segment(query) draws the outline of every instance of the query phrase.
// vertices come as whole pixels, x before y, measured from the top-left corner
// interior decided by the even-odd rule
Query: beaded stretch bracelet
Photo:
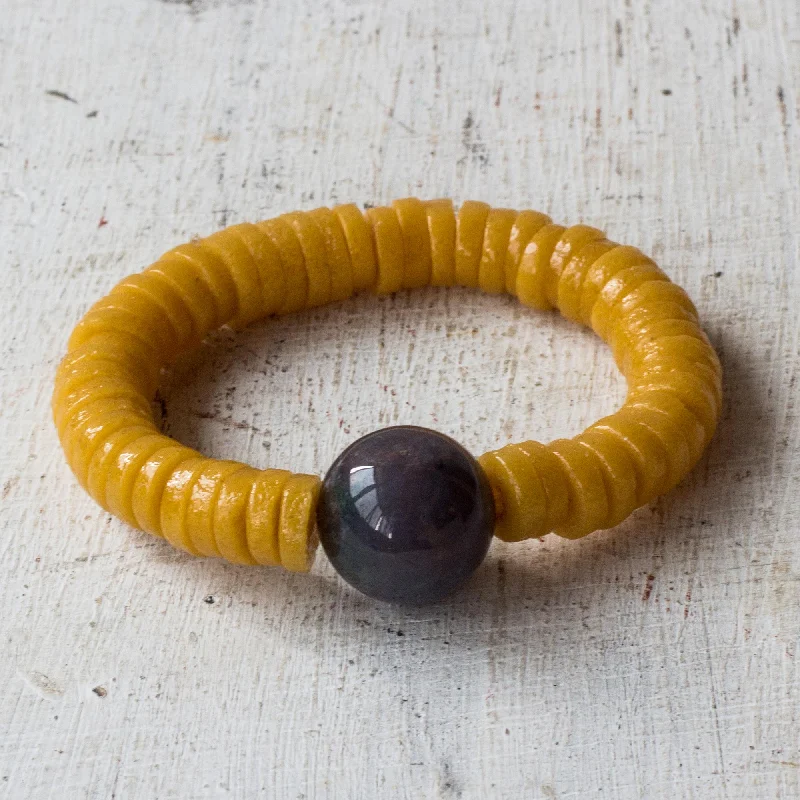
[[[721,367],[688,296],[639,250],[608,241],[600,230],[583,225],[562,227],[540,212],[493,209],[481,202],[466,201],[456,214],[451,201],[408,199],[362,213],[354,204],[290,213],[261,223],[236,225],[168,252],[143,272],[124,279],[88,311],[73,331],[57,374],[51,407],[67,461],[81,484],[105,510],[193,555],[219,557],[241,564],[280,565],[292,571],[309,571],[320,536],[332,563],[349,583],[375,598],[414,603],[436,600],[460,585],[481,562],[493,534],[508,542],[554,533],[574,539],[618,524],[639,507],[674,487],[696,463],[716,428],[721,406]],[[207,458],[158,432],[151,407],[161,370],[223,324],[239,329],[256,320],[342,300],[363,289],[382,294],[428,285],[478,287],[489,293],[509,292],[534,309],[558,309],[565,317],[591,327],[609,346],[629,385],[625,406],[570,440],[511,444],[475,459],[448,437],[422,428],[400,427],[377,431],[356,442],[337,459],[325,478]]]

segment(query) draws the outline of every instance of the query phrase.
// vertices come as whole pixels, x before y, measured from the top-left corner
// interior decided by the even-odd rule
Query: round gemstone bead
[[[375,599],[406,604],[423,604],[438,601],[459,587],[481,563],[491,542],[495,517],[492,493],[481,466],[462,446],[443,434],[420,427],[400,426],[379,430],[356,441],[339,456],[324,479],[318,511],[318,524],[321,542],[336,571],[352,586]]]

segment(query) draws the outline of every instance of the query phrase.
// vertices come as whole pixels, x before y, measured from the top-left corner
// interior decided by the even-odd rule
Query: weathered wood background
[[[800,797],[800,425],[795,401],[800,360],[800,116],[800,7],[795,0],[640,0],[231,2],[219,0],[3,0],[0,15],[0,717],[0,796],[14,798],[325,798],[544,798],[751,800]],[[236,222],[341,201],[380,203],[408,194],[478,199],[605,226],[610,236],[650,251],[695,299],[726,367],[726,411],[718,435],[698,469],[679,489],[614,530],[573,544],[551,537],[517,546],[496,545],[469,587],[443,605],[410,612],[376,604],[345,588],[321,556],[310,578],[190,559],[110,518],[82,493],[64,464],[49,417],[50,381],[71,327],[92,300],[181,240]],[[434,290],[382,299],[363,298],[214,340],[164,386],[166,424],[173,435],[212,454],[320,473],[354,437],[389,423],[417,423],[447,431],[477,453],[510,440],[568,435],[619,404],[625,390],[605,349],[586,332],[503,299]]]

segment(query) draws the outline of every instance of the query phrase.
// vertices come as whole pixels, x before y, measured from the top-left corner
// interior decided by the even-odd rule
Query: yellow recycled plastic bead
[[[483,249],[484,231],[490,208],[486,203],[475,201],[466,201],[461,207],[456,218],[455,271],[457,285],[473,288],[479,286],[479,267]]]
[[[178,326],[173,320],[173,316],[167,311],[147,293],[134,286],[117,284],[103,300],[95,304],[94,308],[115,308],[130,315],[139,329],[145,328],[158,336],[161,344],[163,358],[173,357],[186,343]]]
[[[518,216],[518,212],[508,209],[491,209],[487,217],[483,243],[482,253],[479,265],[479,285],[482,290],[488,293],[500,293],[505,290],[506,280],[506,259],[508,251],[511,230]]]
[[[196,556],[201,555],[191,540],[186,523],[186,515],[192,500],[192,488],[197,477],[201,472],[209,459],[199,456],[195,458],[187,458],[176,465],[164,484],[160,508],[160,528],[165,539],[173,546]]]
[[[120,377],[130,382],[131,386],[146,396],[150,396],[155,391],[157,384],[155,378],[159,371],[154,364],[146,359],[138,345],[132,350],[112,332],[94,337],[82,346],[72,349],[65,355],[56,372],[55,391],[53,398],[53,406],[64,381],[71,373],[76,375],[87,369],[97,375],[103,374],[108,377]]]
[[[97,335],[112,334],[118,337],[127,336],[134,340],[141,351],[154,359],[165,351],[166,343],[159,329],[143,325],[133,313],[124,308],[117,306],[102,306],[93,308],[79,321],[72,333],[68,342],[69,350],[79,348]]]
[[[232,226],[209,236],[202,241],[203,247],[213,253],[228,272],[235,286],[238,312],[228,323],[235,329],[243,328],[264,316],[264,309],[262,301],[262,288],[259,273],[253,255],[239,234],[238,226]]]
[[[689,469],[691,461],[689,447],[685,434],[680,430],[674,421],[641,405],[627,405],[624,410],[629,417],[656,435],[662,444],[665,453],[668,467],[665,482],[661,487],[662,492],[674,487]]]
[[[644,368],[649,364],[660,364],[676,366],[684,365],[691,366],[697,365],[708,368],[717,375],[721,374],[721,366],[715,353],[710,347],[696,337],[683,335],[657,338],[651,341],[641,342],[635,351],[630,356],[631,371],[635,372],[640,368]]]
[[[285,219],[279,217],[274,219],[257,223],[256,227],[261,231],[266,234],[279,254],[281,263],[281,271],[285,282],[284,299],[276,313],[285,314],[292,313],[306,308],[309,289],[309,280],[306,270],[304,253],[297,236],[289,222]]]
[[[122,428],[106,435],[93,453],[87,469],[87,489],[91,496],[107,511],[112,511],[108,504],[106,489],[107,482],[115,466],[119,453],[126,447],[137,440],[150,434],[152,427],[145,425],[140,424]]]
[[[601,472],[609,505],[607,518],[604,522],[604,527],[614,527],[630,515],[637,506],[637,481],[636,468],[632,457],[628,451],[620,445],[617,439],[606,430],[591,427],[576,437],[576,441],[583,446],[589,448],[595,455],[601,468]]]
[[[316,531],[316,507],[322,482],[316,476],[304,475],[291,475],[284,487],[280,523],[280,533],[279,540],[281,565],[290,571],[305,572],[310,569],[318,541]]]
[[[282,266],[281,255],[271,238],[261,229],[256,225],[249,223],[245,223],[235,226],[236,234],[248,250],[258,273],[258,283],[260,287],[260,318],[277,313],[283,308],[287,298],[287,283]]]
[[[145,393],[136,374],[118,362],[97,358],[90,361],[83,361],[73,365],[66,363],[59,368],[55,383],[52,400],[53,418],[58,429],[63,420],[73,412],[74,402],[66,400],[80,391],[85,391],[85,387],[93,382],[98,381],[115,385],[127,394],[141,401]]]
[[[519,541],[523,539],[545,535],[561,523],[567,515],[569,503],[569,490],[566,471],[560,459],[546,446],[534,441],[530,441],[505,447],[480,457],[479,461],[493,485],[500,490],[501,511],[497,523],[495,535],[505,541]]]
[[[221,555],[215,540],[213,526],[215,509],[222,485],[226,478],[246,467],[238,462],[213,459],[206,459],[202,467],[195,475],[191,487],[189,499],[184,518],[185,534],[195,551],[204,556],[211,557],[220,557]]]
[[[95,449],[106,434],[124,427],[147,425],[150,420],[143,408],[145,404],[141,398],[135,401],[127,398],[105,397],[94,401],[64,419],[58,429],[69,462],[81,481],[85,483],[89,462]]]
[[[505,273],[505,288],[507,293],[516,295],[517,275],[524,252],[528,244],[535,234],[545,226],[553,222],[547,215],[538,212],[530,211],[522,211],[517,216],[509,234],[509,242],[506,256]]]
[[[216,549],[222,558],[232,563],[253,565],[257,563],[247,546],[246,520],[248,507],[258,471],[249,467],[244,467],[230,473],[222,479],[213,512],[212,531]]]
[[[153,535],[163,536],[162,504],[167,484],[172,478],[176,470],[183,464],[190,461],[198,462],[203,459],[199,453],[176,443],[171,443],[171,446],[164,446],[148,457],[134,478],[131,496],[132,512],[138,527]]]
[[[633,288],[628,287],[628,291],[622,292],[619,297],[610,308],[610,321],[614,325],[619,318],[628,314],[639,308],[652,308],[656,310],[660,306],[665,304],[681,306],[691,318],[698,319],[697,309],[683,289],[670,281],[660,269],[656,268],[658,271],[654,278],[641,282]]]
[[[120,430],[144,425],[145,421],[142,415],[115,400],[104,399],[91,407],[91,412],[86,410],[67,420],[60,432],[60,438],[63,444],[69,465],[82,486],[88,491],[88,474],[91,461],[96,451],[108,437]]]
[[[603,232],[595,228],[584,225],[575,225],[566,229],[554,247],[548,266],[545,270],[544,285],[545,295],[550,306],[558,309],[558,288],[563,273],[571,260],[585,247],[592,242],[605,239]]]
[[[187,350],[199,344],[202,337],[201,332],[195,330],[194,322],[187,303],[174,285],[161,274],[151,271],[145,271],[125,278],[112,289],[110,295],[137,292],[159,306],[168,319],[171,327],[174,331],[178,350]]]
[[[581,295],[584,281],[587,273],[591,267],[599,258],[615,249],[618,245],[604,238],[598,238],[590,241],[582,247],[567,261],[557,285],[557,305],[561,314],[566,318],[579,323],[583,323],[581,312]]]
[[[623,374],[628,375],[632,368],[633,358],[639,348],[660,339],[676,336],[686,336],[697,339],[706,347],[710,346],[704,333],[694,320],[680,317],[685,311],[677,307],[667,313],[676,315],[666,319],[652,319],[652,314],[647,315],[634,313],[625,318],[611,330],[608,343],[616,363]]]
[[[99,396],[90,392],[84,402],[72,409],[66,410],[62,407],[57,410],[63,415],[57,422],[57,428],[60,438],[69,446],[79,447],[82,453],[86,453],[94,444],[97,436],[102,434],[106,425],[110,425],[117,417],[131,421],[131,424],[144,424],[152,420],[149,404],[142,396],[132,393],[128,397],[116,391],[106,396]]]
[[[308,283],[308,294],[306,300],[306,307],[311,308],[323,305],[331,300],[332,292],[331,274],[328,266],[324,237],[319,228],[310,216],[304,212],[292,212],[281,217],[292,227],[301,246]]]
[[[263,472],[255,479],[252,492],[249,498],[246,515],[246,533],[247,549],[258,565],[279,565],[281,561],[279,540],[280,536],[280,518],[284,489],[291,475],[288,471],[272,469]]]
[[[361,211],[353,204],[347,204],[334,207],[333,211],[338,217],[343,229],[351,261],[353,288],[355,292],[373,288],[377,279],[377,265],[370,227]]]
[[[173,255],[168,254],[146,269],[144,273],[172,287],[183,303],[192,320],[193,338],[199,341],[209,332],[223,323],[211,288],[200,271],[192,263]]]
[[[329,208],[322,207],[309,212],[309,216],[313,219],[323,234],[327,261],[331,277],[331,301],[339,301],[347,299],[353,294],[354,286],[350,256],[345,235],[338,217]]]
[[[68,381],[64,381],[54,394],[55,409],[54,418],[57,428],[61,428],[68,419],[96,401],[105,398],[128,399],[148,413],[151,405],[141,394],[141,392],[121,375],[113,373],[102,372],[99,374],[79,373]]]
[[[495,535],[503,541],[511,542],[544,535],[549,532],[547,510],[547,498],[542,480],[533,461],[514,446],[509,446],[483,456],[479,460],[492,486],[497,486],[504,503],[508,500],[512,501],[505,506],[505,512],[500,515],[496,524]]]
[[[402,230],[396,214],[392,208],[384,207],[377,207],[366,210],[366,218],[370,224],[377,257],[378,279],[375,290],[376,294],[390,294],[399,291],[403,288],[404,275],[404,255]]]
[[[667,380],[658,380],[657,376],[652,376],[647,380],[632,386],[629,390],[626,402],[634,402],[640,398],[647,398],[651,396],[658,398],[663,396],[675,398],[691,412],[698,420],[705,430],[705,438],[704,445],[707,445],[716,426],[718,414],[715,397],[710,389],[694,376],[680,373],[671,373]]]
[[[613,310],[618,303],[644,283],[661,282],[667,283],[668,279],[657,266],[643,265],[629,268],[620,271],[602,288],[592,309],[590,321],[592,329],[606,342],[615,321]]]
[[[696,396],[703,395],[711,398],[716,419],[721,412],[722,400],[721,375],[705,365],[695,363],[688,365],[684,361],[676,362],[667,360],[660,363],[650,364],[630,372],[627,376],[631,392],[641,387],[668,389],[679,393],[686,398],[684,402],[690,402]]]
[[[569,500],[566,518],[553,529],[563,538],[579,538],[601,527],[608,514],[609,506],[599,460],[593,451],[582,446],[574,440],[560,439],[550,443],[548,447],[562,463],[567,477]]]
[[[687,443],[689,451],[689,458],[693,466],[701,454],[706,442],[706,431],[702,422],[677,398],[673,395],[665,394],[655,396],[651,394],[633,399],[626,404],[632,408],[643,408],[666,417],[673,421]]]
[[[453,202],[448,199],[437,199],[425,203],[428,230],[431,246],[431,285],[448,287],[456,284],[455,265],[456,220]]]
[[[655,263],[635,247],[620,245],[599,257],[588,269],[582,283],[580,293],[580,322],[590,327],[592,312],[601,292],[617,274],[633,267],[645,266],[656,267]]]
[[[159,433],[150,433],[141,436],[122,448],[116,455],[114,463],[110,465],[105,487],[106,499],[106,507],[113,513],[134,527],[138,527],[138,522],[133,508],[134,484],[147,461],[171,441]]]
[[[161,263],[186,263],[195,270],[195,283],[198,277],[204,281],[210,290],[217,313],[214,327],[228,323],[238,312],[238,300],[235,283],[221,259],[211,250],[203,246],[203,241],[199,240],[181,245],[166,253],[161,259]]]
[[[527,441],[514,446],[524,453],[536,464],[537,472],[545,489],[547,517],[549,521],[548,529],[553,530],[566,518],[569,508],[569,487],[567,475],[562,462],[548,446],[535,441]]]
[[[524,251],[517,271],[515,292],[518,298],[523,304],[539,310],[549,310],[553,307],[548,300],[545,288],[546,277],[555,248],[566,228],[562,226],[553,224],[547,224],[540,228],[527,244]]]
[[[427,216],[424,204],[416,198],[405,198],[393,202],[393,207],[398,219],[403,236],[404,271],[403,288],[410,289],[423,287],[430,284],[432,264],[430,239],[428,231]]]
[[[661,493],[667,481],[669,465],[663,443],[655,433],[641,424],[639,420],[624,407],[614,415],[605,418],[590,426],[589,430],[597,429],[608,433],[616,438],[620,444],[630,455],[636,470],[637,504],[642,505],[649,502]]]

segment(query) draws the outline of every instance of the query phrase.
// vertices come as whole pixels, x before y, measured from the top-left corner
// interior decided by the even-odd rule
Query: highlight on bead
[[[243,327],[261,318],[319,306],[365,290],[381,294],[430,285],[475,287],[491,293],[508,292],[533,309],[557,309],[567,318],[590,327],[611,346],[615,361],[629,382],[625,406],[568,441],[513,443],[479,458],[494,493],[497,516],[495,535],[509,542],[555,533],[572,539],[618,524],[637,508],[674,487],[693,468],[714,432],[721,408],[721,367],[688,296],[637,248],[611,243],[600,230],[584,225],[562,227],[540,212],[493,209],[483,203],[467,200],[456,213],[452,201],[407,199],[363,212],[353,204],[286,214],[263,222],[236,225],[170,251],[143,272],[125,278],[87,312],[74,329],[58,371],[52,401],[54,420],[69,464],[80,483],[102,507],[133,526],[162,537],[186,552],[247,564],[280,565],[294,571],[308,571],[316,548],[315,514],[321,484],[318,477],[208,458],[158,432],[151,405],[161,370],[220,326]]]

